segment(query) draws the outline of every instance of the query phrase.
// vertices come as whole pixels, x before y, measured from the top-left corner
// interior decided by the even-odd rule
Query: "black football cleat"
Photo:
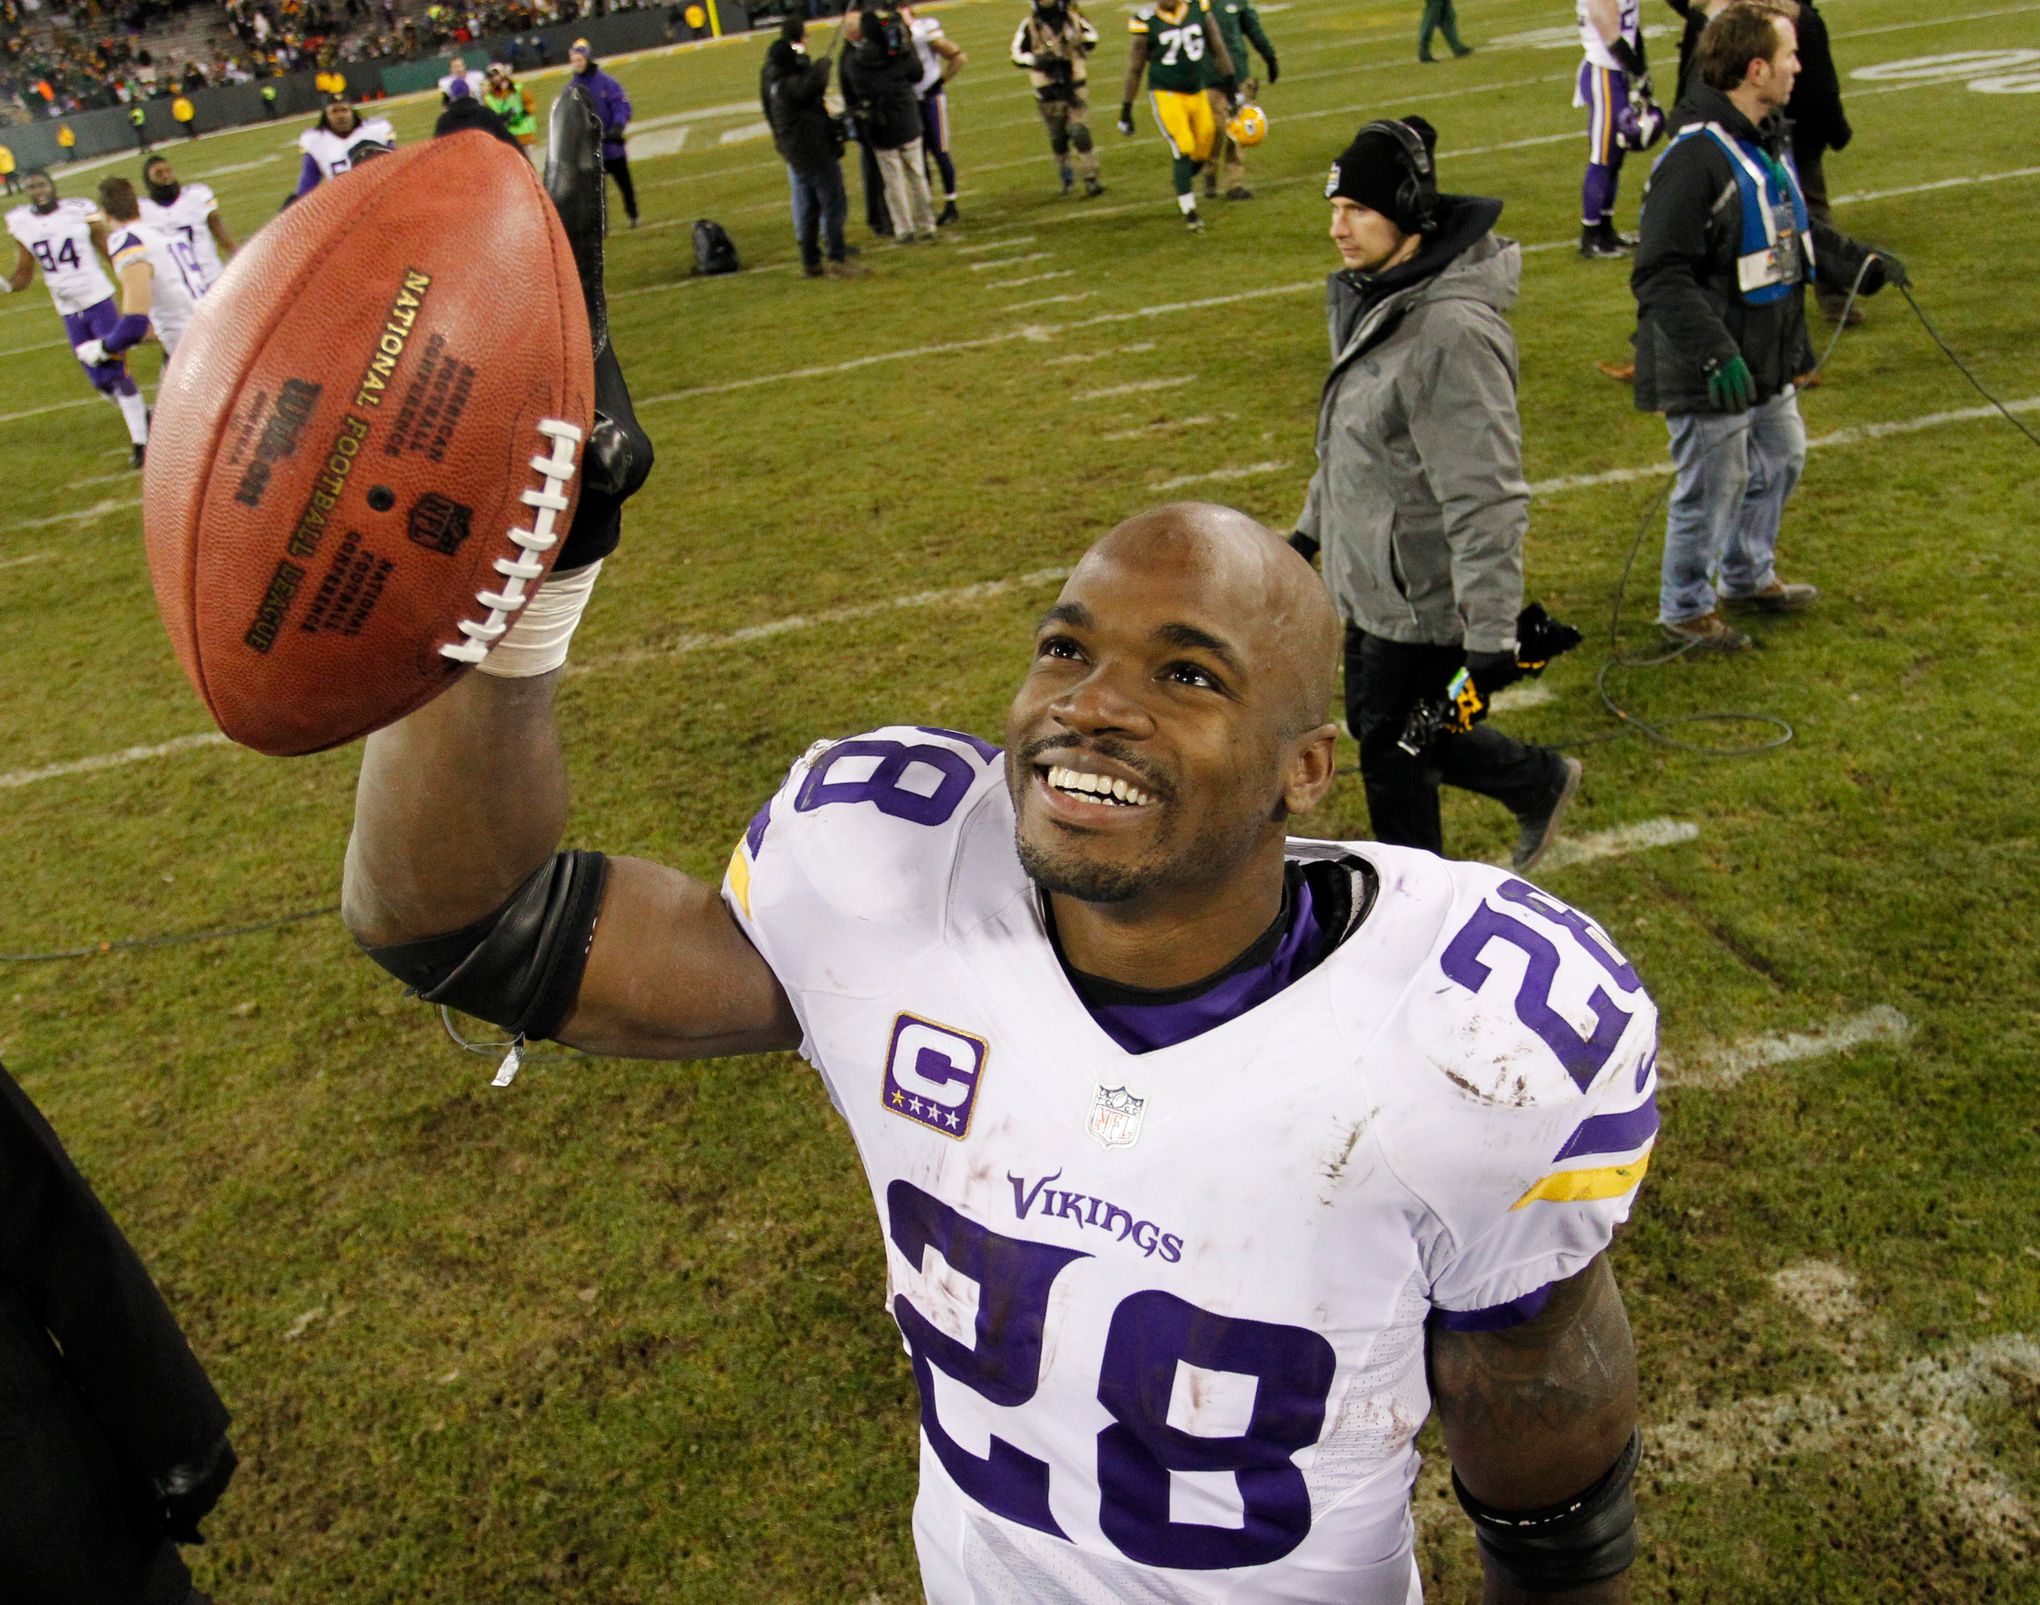
[[[938,227],[960,222],[960,214],[954,199],[948,199],[936,220]]]
[[[131,446],[130,464],[132,469],[140,470],[144,467],[146,446],[142,443],[136,443]]]

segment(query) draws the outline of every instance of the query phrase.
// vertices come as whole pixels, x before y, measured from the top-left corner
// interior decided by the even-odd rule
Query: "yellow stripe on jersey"
[[[733,853],[727,871],[727,883],[747,918],[751,916],[750,892],[751,880],[751,867],[744,848],[741,843]]]
[[[1129,20],[1128,29],[1129,33],[1139,35],[1146,35],[1149,31],[1147,19],[1141,15],[1136,15]]]
[[[1531,1186],[1511,1208],[1519,1209],[1535,1201],[1582,1202],[1617,1197],[1634,1189],[1641,1181],[1649,1166],[1651,1150],[1647,1150],[1637,1158],[1619,1165],[1593,1169],[1561,1171],[1545,1176]]]

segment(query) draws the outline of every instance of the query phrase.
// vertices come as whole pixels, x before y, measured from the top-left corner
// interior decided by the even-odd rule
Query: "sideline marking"
[[[1910,1036],[1914,1025],[1904,1013],[1889,1005],[1879,1005],[1812,1031],[1764,1036],[1728,1045],[1703,1054],[1690,1064],[1660,1058],[1660,1076],[1666,1085],[1718,1090],[1733,1086],[1753,1072],[1843,1052],[1868,1043],[1902,1043]]]
[[[1537,867],[1541,875],[1558,869],[1696,839],[1701,831],[1696,823],[1665,818],[1657,818],[1577,837],[1561,837],[1548,851]]]
[[[0,774],[0,789],[9,789],[70,775],[95,772],[199,748],[228,744],[228,738],[221,732],[214,730],[176,738],[154,745],[130,747],[116,752],[100,754],[29,769]]]
[[[1179,376],[1134,381],[1092,389],[1078,393],[1071,399],[1075,402],[1081,403],[1155,391],[1177,388],[1199,382],[1201,375],[1192,374]]]
[[[1291,468],[1293,464],[1280,460],[1269,460],[1250,464],[1225,467],[1175,476],[1152,484],[1148,488],[1155,491],[1168,491],[1195,484],[1228,481],[1257,477]]]

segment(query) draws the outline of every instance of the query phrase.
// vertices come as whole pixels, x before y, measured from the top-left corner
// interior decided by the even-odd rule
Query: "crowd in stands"
[[[0,124],[62,115],[310,69],[333,70],[352,60],[429,57],[473,41],[634,7],[638,0],[486,0],[473,4],[433,4],[406,12],[399,0],[182,0],[0,0]],[[193,10],[214,13],[219,23],[171,57],[162,48],[167,32],[190,38]]]

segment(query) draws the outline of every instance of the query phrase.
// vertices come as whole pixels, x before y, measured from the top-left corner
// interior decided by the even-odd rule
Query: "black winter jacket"
[[[1800,69],[1786,112],[1795,153],[1815,153],[1846,148],[1853,133],[1843,109],[1838,75],[1833,61],[1826,24],[1810,0],[1801,0],[1796,28]]]
[[[811,63],[789,43],[781,39],[769,48],[761,75],[761,100],[777,151],[792,168],[807,172],[826,168],[839,159],[840,147],[833,120],[823,102],[832,64],[827,60]]]
[[[1762,306],[1746,303],[1738,292],[1736,265],[1741,243],[1741,197],[1730,160],[1712,139],[1697,136],[1672,146],[1661,159],[1646,190],[1631,283],[1637,302],[1635,401],[1640,410],[1677,414],[1712,410],[1706,383],[1706,366],[1741,354],[1754,375],[1758,402],[1772,398],[1814,364],[1806,327],[1803,288]],[[1787,125],[1775,116],[1759,130],[1720,92],[1698,83],[1670,119],[1675,130],[1698,122],[1716,122],[1732,135],[1757,140],[1775,156],[1783,157]],[[1814,219],[1811,223],[1818,280],[1847,291],[1870,248]]]
[[[919,105],[915,89],[921,73],[918,55],[910,48],[898,52],[889,51],[882,36],[863,38],[845,58],[843,66],[844,89],[865,140],[876,150],[900,149],[922,136]]]

